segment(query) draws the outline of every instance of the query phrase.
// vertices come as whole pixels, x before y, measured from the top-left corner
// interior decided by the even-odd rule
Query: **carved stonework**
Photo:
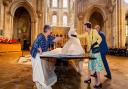
[[[42,17],[43,13],[42,11],[37,11],[37,14],[39,18]]]
[[[79,13],[78,16],[79,20],[82,20],[84,18],[84,14],[83,13]]]
[[[113,13],[114,7],[115,6],[106,6],[106,10],[107,9],[109,13]]]
[[[3,0],[3,4],[4,6],[8,6],[12,1],[13,0]]]

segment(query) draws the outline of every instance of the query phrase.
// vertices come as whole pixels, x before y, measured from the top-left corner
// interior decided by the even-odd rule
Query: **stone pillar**
[[[42,32],[43,26],[43,0],[38,0],[37,3],[37,12],[36,10],[38,17],[39,20],[38,21],[38,33]]]
[[[2,0],[0,2],[0,31],[4,32],[3,31],[3,26],[4,18],[3,20],[4,16],[4,9],[3,5]],[[1,34],[0,33],[0,35],[1,35]]]
[[[118,48],[122,48],[121,47],[122,42],[121,44],[122,40],[121,33],[122,35],[121,27],[121,23],[122,25],[121,20],[121,0],[117,0],[117,5],[118,3],[117,7],[118,5],[117,9],[118,7],[117,11],[118,9],[118,17],[117,15],[118,21]]]
[[[121,41],[121,48],[125,48],[126,39],[126,35],[125,32],[126,34],[125,21],[125,14],[126,16],[125,9],[125,5],[123,0],[121,0],[122,4],[121,2],[121,15],[122,13],[121,18],[121,33],[122,31],[121,38],[122,36]]]
[[[112,25],[114,32],[113,30],[114,40],[114,48],[118,48],[118,28],[117,19],[118,19],[117,12],[117,2],[114,7],[112,18],[113,17],[112,21],[113,25],[113,27]]]
[[[79,14],[81,15],[78,15],[78,33],[83,33],[83,30],[84,18],[83,14]]]
[[[106,34],[106,40],[109,47],[112,48],[112,35],[111,30],[112,32],[111,25],[111,15],[107,15],[107,17],[105,21],[106,23],[105,22]]]
[[[37,3],[36,2],[40,0],[32,0],[33,9],[34,7],[36,11],[37,4],[36,6]]]
[[[14,35],[13,30],[14,32],[13,25],[13,17],[10,13],[9,19],[10,19],[9,29],[10,27],[9,31],[10,31],[9,35],[10,33],[10,37],[8,38],[12,39],[13,37],[13,33]]]
[[[31,22],[31,45],[32,45],[38,34],[37,27],[37,22]]]
[[[10,34],[9,36],[9,29],[8,31],[9,27],[8,29],[9,23],[9,19],[7,11],[7,7],[8,8],[6,4],[4,4],[4,24],[3,22],[4,26],[4,37],[9,38]]]

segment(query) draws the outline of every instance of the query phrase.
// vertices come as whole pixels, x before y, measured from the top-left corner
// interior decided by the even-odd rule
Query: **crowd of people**
[[[109,50],[107,54],[111,55],[120,56],[128,56],[128,49],[126,48],[109,48]]]

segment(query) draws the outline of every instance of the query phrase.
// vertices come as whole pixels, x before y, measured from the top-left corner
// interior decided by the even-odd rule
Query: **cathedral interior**
[[[102,89],[128,89],[128,45],[128,0],[0,0],[0,89],[36,89],[34,82],[32,80],[32,67],[30,61],[30,50],[34,41],[39,33],[42,33],[44,25],[50,25],[52,30],[52,35],[55,37],[63,37],[63,39],[57,43],[55,43],[53,48],[62,48],[67,41],[69,40],[68,33],[73,24],[75,31],[80,34],[84,33],[84,29],[83,26],[85,22],[92,22],[92,29],[98,24],[101,28],[105,35],[107,43],[109,50],[107,54],[107,58],[109,63],[112,74],[112,79],[110,80],[104,78],[105,71],[101,76],[101,80],[103,83]],[[57,81],[52,87],[54,89],[94,89],[93,86],[94,82],[90,85],[88,85],[83,82],[86,78],[87,72],[87,61],[85,61],[83,65],[83,75],[81,76],[77,75],[76,71],[74,70],[73,66],[65,67],[64,66],[63,73],[59,72],[62,70],[56,70],[57,75],[63,75],[63,79]],[[83,48],[86,49],[86,39],[81,38],[80,41]],[[23,63],[17,63],[22,56]],[[68,64],[73,64],[71,60]],[[67,72],[67,68],[69,72]]]

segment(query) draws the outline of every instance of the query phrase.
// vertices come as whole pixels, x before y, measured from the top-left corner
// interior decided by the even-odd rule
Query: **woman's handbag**
[[[99,43],[96,42],[92,44],[91,47],[92,53],[96,53],[100,52],[100,49],[98,45],[98,47],[94,47]],[[92,33],[92,42],[93,40],[93,31]]]
[[[96,53],[100,52],[100,48],[98,47],[94,47],[90,50],[92,50],[92,53]]]

